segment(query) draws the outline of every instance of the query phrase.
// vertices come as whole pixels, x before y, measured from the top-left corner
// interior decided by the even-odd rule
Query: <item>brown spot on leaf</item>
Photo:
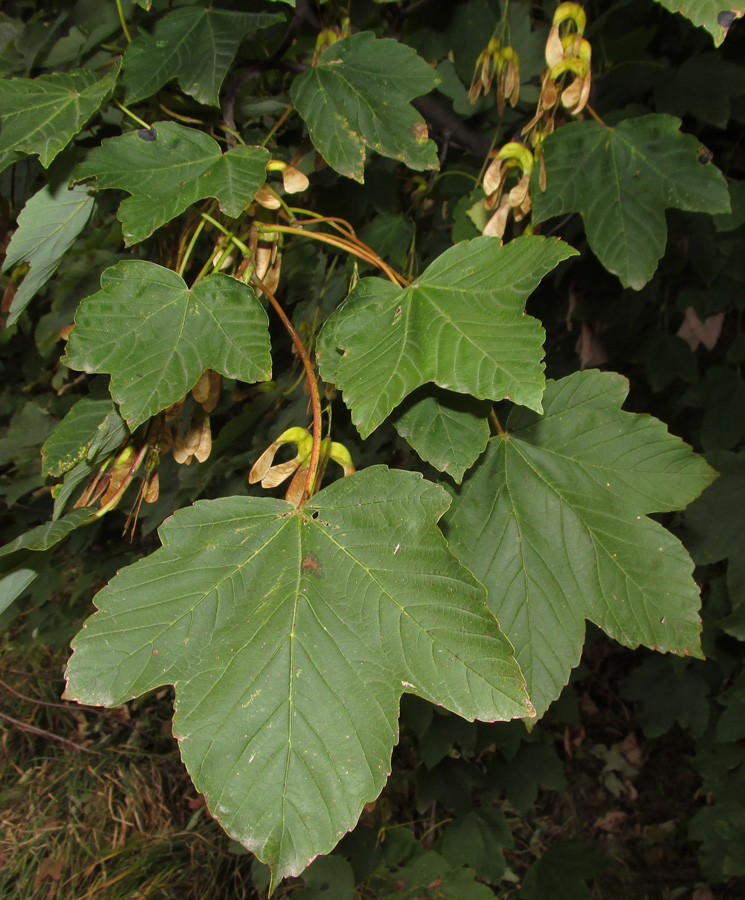
[[[420,121],[415,124],[413,128],[413,133],[414,137],[417,142],[423,142],[427,140],[429,136],[428,133],[428,127],[424,121]]]
[[[311,553],[306,553],[303,558],[301,564],[301,571],[304,573],[310,573],[318,576],[322,576],[322,568],[316,557]]]

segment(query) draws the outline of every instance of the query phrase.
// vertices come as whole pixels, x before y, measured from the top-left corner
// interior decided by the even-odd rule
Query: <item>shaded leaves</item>
[[[727,185],[721,173],[712,164],[701,165],[697,157],[698,142],[694,137],[679,133],[680,120],[668,115],[649,115],[622,121],[613,129],[593,121],[572,122],[547,137],[543,145],[548,188],[543,193],[538,186],[538,169],[533,180],[533,219],[536,224],[555,216],[573,212],[581,212],[590,246],[606,269],[618,276],[623,284],[638,290],[651,279],[664,252],[667,236],[665,210],[669,208],[716,213],[729,212]]]
[[[79,186],[71,189],[47,185],[29,199],[18,217],[18,226],[8,246],[2,270],[6,271],[21,263],[28,263],[30,268],[16,292],[9,310],[7,325],[13,325],[28,304],[54,273],[65,255],[86,225],[92,213],[94,201],[87,189]]]
[[[20,78],[5,80],[0,95],[0,171],[16,159],[16,153],[37,154],[45,169],[57,155],[81,129],[113,89],[119,70],[118,62],[110,72],[102,77],[96,72],[81,70],[40,76],[34,79]]]
[[[506,436],[492,439],[488,451],[460,488],[445,519],[451,548],[487,587],[490,607],[513,644],[536,708],[541,712],[555,699],[579,660],[587,617],[619,642],[635,648],[641,643],[658,650],[699,657],[699,590],[691,576],[693,564],[679,541],[644,513],[683,508],[711,482],[713,474],[702,459],[654,418],[619,411],[628,390],[626,380],[616,374],[586,371],[547,385],[543,418],[527,410],[514,410],[506,423]]]
[[[137,103],[155,93],[171,79],[177,78],[180,89],[200,103],[219,107],[218,93],[241,42],[248,33],[282,21],[285,16],[275,13],[248,13],[198,7],[186,7],[169,11],[155,25],[151,35],[142,35],[130,43],[124,55],[124,70],[123,81],[127,91],[127,103]]]

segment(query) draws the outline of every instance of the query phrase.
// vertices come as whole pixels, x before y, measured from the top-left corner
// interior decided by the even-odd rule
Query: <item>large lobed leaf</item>
[[[47,185],[27,201],[18,218],[18,226],[8,246],[3,272],[22,262],[28,263],[30,267],[15,295],[9,310],[7,325],[14,324],[28,304],[54,273],[61,261],[89,220],[95,202],[85,187],[64,188]]]
[[[38,154],[45,169],[59,153],[81,129],[113,89],[120,67],[118,62],[103,78],[98,73],[84,70],[44,75],[34,79],[15,78],[4,81],[0,97],[0,171],[15,160],[18,151],[28,154]]]
[[[440,80],[434,70],[409,47],[389,39],[377,39],[371,32],[362,32],[336,42],[322,52],[317,65],[303,73],[294,81],[291,90],[292,102],[306,122],[312,142],[329,165],[342,174],[362,183],[367,147],[418,170],[439,168],[436,146],[428,137],[426,124],[408,101],[431,91]]]
[[[157,22],[151,35],[142,35],[130,43],[124,55],[124,84],[127,90],[127,103],[136,103],[152,95],[173,78],[177,78],[180,89],[200,103],[219,106],[218,92],[242,41],[249,32],[283,21],[284,15],[276,13],[246,13],[198,7],[174,9]]]
[[[719,46],[723,42],[732,23],[743,15],[744,7],[729,6],[721,0],[658,0],[663,6],[672,12],[680,13],[688,18],[696,25],[704,28],[712,35],[715,45]]]
[[[620,411],[629,387],[619,374],[587,371],[547,384],[542,417],[527,410],[514,410],[507,422],[505,435],[494,438],[485,456],[465,481],[446,517],[446,532],[454,553],[487,586],[490,607],[513,644],[539,715],[559,693],[580,657],[587,618],[626,646],[645,645],[657,650],[699,656],[699,591],[691,576],[693,564],[680,542],[645,514],[681,508],[693,500],[715,477],[704,460],[654,418]]]
[[[593,121],[573,122],[557,130],[544,142],[544,157],[548,182],[545,193],[539,189],[537,169],[533,184],[533,217],[536,224],[555,216],[578,211],[582,215],[589,245],[605,268],[618,276],[623,284],[638,290],[651,279],[664,252],[667,238],[665,210],[669,208],[714,213],[728,212],[730,207],[726,183],[720,171],[710,164],[702,165],[698,158],[699,141],[692,136],[679,133],[680,120],[668,115],[649,115],[622,121],[613,129]]]
[[[264,381],[272,377],[267,315],[249,286],[227,275],[217,273],[196,283],[191,290],[177,273],[147,261],[123,261],[103,272],[100,291],[83,301],[76,314],[75,325],[68,341],[65,364],[76,370],[111,374],[111,393],[132,430],[147,419],[184,397],[207,368],[249,382]]]
[[[342,308],[324,326],[326,350],[320,362],[323,378],[340,386],[361,436],[367,437],[413,390],[430,381],[443,388],[483,399],[500,400],[506,398],[540,411],[544,382],[542,361],[544,332],[537,320],[525,314],[525,302],[545,274],[577,251],[558,240],[526,235],[502,247],[493,237],[481,237],[455,245],[435,260],[411,286],[402,290],[378,278],[363,278]],[[328,352],[329,341],[345,352],[340,358]]]
[[[331,484],[298,511],[286,501],[239,497],[200,502],[175,514],[161,529],[162,549],[122,571],[95,599],[99,610],[74,640],[66,696],[81,702],[112,706],[164,684],[176,685],[174,728],[184,761],[210,809],[229,833],[272,866],[274,885],[282,876],[299,873],[317,854],[329,851],[384,785],[397,732],[398,705],[402,692],[414,693],[470,719],[500,720],[533,714],[511,649],[484,603],[483,587],[453,557],[435,524],[450,502],[445,492],[416,474],[373,467]]]
[[[118,214],[127,246],[143,240],[159,228],[202,198],[215,197],[224,213],[237,218],[265,181],[270,153],[261,147],[238,146],[223,154],[215,140],[203,132],[171,122],[158,122],[149,129],[143,129],[103,141],[100,147],[93,149],[73,173],[76,182],[94,178],[97,188],[119,188],[133,195],[121,203]]]

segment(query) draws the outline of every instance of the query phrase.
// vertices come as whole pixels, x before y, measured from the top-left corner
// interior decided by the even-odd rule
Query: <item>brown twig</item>
[[[5,682],[0,679],[0,686],[16,697],[26,702],[41,706],[61,709],[69,711],[73,710],[82,709],[111,719],[118,722],[119,721],[116,717],[108,716],[99,708],[76,703],[59,703],[41,700],[24,695],[17,691]]]
[[[302,506],[309,497],[314,486],[320,458],[321,440],[321,411],[320,396],[314,370],[307,351],[303,343],[276,297],[263,283],[259,278],[254,275],[251,280],[265,295],[279,316],[285,328],[290,336],[304,366],[309,387],[313,414],[313,442],[305,487],[300,502],[297,506]]]
[[[490,139],[469,127],[454,113],[446,108],[436,99],[429,94],[415,99],[412,104],[431,126],[445,137],[449,138],[450,142],[482,160],[490,151]]]
[[[4,720],[14,725],[22,730],[53,740],[57,741],[81,751],[94,755],[104,755],[97,751],[83,746],[53,733],[22,722],[11,717],[4,713],[0,712],[0,719]]]
[[[407,282],[404,278],[393,270],[379,257],[375,254],[365,253],[348,240],[321,232],[313,232],[307,231],[301,227],[288,226],[270,223],[256,223],[259,230],[271,233],[278,232],[293,234],[322,242],[343,250],[375,266],[383,271],[393,283],[401,287],[406,286]]]

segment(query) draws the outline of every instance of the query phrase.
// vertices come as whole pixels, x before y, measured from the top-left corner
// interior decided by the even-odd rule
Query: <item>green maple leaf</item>
[[[513,644],[539,715],[557,697],[580,656],[587,618],[626,646],[645,645],[657,650],[699,656],[699,591],[691,576],[693,565],[681,543],[646,514],[685,507],[714,479],[706,462],[653,418],[620,411],[629,387],[619,374],[586,371],[547,385],[543,417],[526,410],[514,410],[506,423],[506,435],[493,438],[488,451],[457,492],[446,520],[446,532],[453,551],[487,587],[490,607]]]
[[[96,188],[119,188],[133,195],[121,203],[117,216],[122,223],[125,242],[128,246],[144,239],[199,200],[209,197],[217,198],[223,212],[232,217],[239,215],[265,181],[269,152],[263,148],[243,146],[236,147],[223,154],[215,140],[202,132],[171,122],[157,122],[152,127],[103,141],[101,146],[92,150],[74,173],[74,180],[80,181],[96,178]]]
[[[686,543],[695,561],[700,565],[714,563],[729,557],[741,559],[745,556],[745,535],[743,529],[745,510],[745,454],[726,451],[714,451],[706,455],[707,459],[720,476],[710,490],[687,509],[685,516],[685,531]]]
[[[46,168],[58,154],[82,128],[111,92],[118,76],[119,62],[102,78],[98,73],[82,70],[40,76],[34,79],[16,78],[4,80],[0,98],[0,171],[15,160],[18,151],[28,154],[38,154],[42,165]]]
[[[409,47],[389,39],[376,39],[371,32],[362,32],[334,43],[322,52],[317,65],[296,77],[291,89],[291,101],[306,122],[312,142],[329,165],[342,174],[363,183],[366,147],[418,170],[439,168],[436,145],[428,139],[426,123],[408,102],[413,98],[431,91],[440,80],[434,70]]]
[[[410,395],[392,416],[392,423],[399,434],[410,444],[420,457],[440,471],[448,473],[456,482],[460,483],[466,470],[470,468],[486,447],[490,433],[487,419],[490,408],[488,401],[479,401],[467,395],[459,395],[428,385]]]
[[[743,15],[743,7],[735,8],[729,7],[720,0],[657,0],[669,11],[682,14],[691,20],[695,25],[705,28],[712,36],[717,47],[723,42],[732,23]]]
[[[324,351],[320,363],[323,378],[341,388],[355,424],[365,438],[414,390],[427,382],[481,399],[501,400],[505,397],[540,411],[544,382],[542,359],[543,330],[537,320],[525,314],[525,302],[545,274],[577,251],[557,239],[521,237],[501,248],[494,238],[482,237],[460,243],[439,256],[411,286],[402,290],[379,278],[362,278],[344,306],[329,319],[321,335]],[[345,351],[340,358],[327,351],[331,343]]]
[[[228,377],[251,382],[268,380],[271,376],[268,317],[249,286],[227,275],[215,274],[197,282],[191,290],[177,273],[147,261],[124,261],[106,270],[101,277],[101,291],[84,300],[76,313],[75,326],[68,341],[65,364],[76,370],[111,374],[111,394],[132,429],[186,395],[208,367]]]
[[[64,187],[55,189],[47,185],[28,200],[18,218],[18,226],[10,242],[3,268],[3,272],[22,262],[28,263],[30,268],[16,292],[9,310],[7,325],[14,324],[28,304],[54,273],[65,255],[87,223],[93,210],[94,200],[85,188],[79,187],[68,190]]]
[[[491,884],[498,884],[505,873],[506,863],[503,852],[503,847],[514,848],[514,840],[509,822],[502,811],[492,807],[483,806],[456,818],[444,829],[442,837],[442,853],[453,866],[469,865],[474,869],[478,877]]]
[[[177,78],[181,90],[201,103],[219,107],[218,93],[241,42],[247,34],[284,20],[283,14],[233,12],[208,8],[193,7],[173,10],[161,18],[154,27],[152,35],[142,35],[130,43],[124,55],[124,70],[123,81],[127,90],[127,103],[136,103],[152,95],[173,78]]]
[[[619,277],[623,284],[638,290],[651,279],[664,252],[667,236],[665,210],[669,208],[714,213],[729,212],[727,185],[720,171],[710,164],[702,165],[697,156],[699,142],[692,136],[679,133],[680,120],[668,115],[648,115],[622,121],[613,129],[593,121],[573,122],[557,130],[544,142],[544,156],[548,182],[545,193],[539,189],[537,168],[532,190],[534,223],[538,224],[552,217],[578,211],[582,215],[589,245],[605,268]]]
[[[95,599],[99,609],[73,641],[66,698],[99,705],[116,705],[163,684],[176,685],[174,731],[195,784],[226,831],[273,867],[273,884],[286,875],[299,873],[317,854],[328,852],[383,787],[397,735],[398,706],[402,692],[414,693],[470,719],[501,720],[532,713],[510,646],[484,603],[483,587],[453,557],[435,524],[450,502],[445,492],[416,474],[373,467],[331,484],[298,511],[286,501],[241,496],[197,503],[176,513],[160,530],[162,549],[122,571]]]

